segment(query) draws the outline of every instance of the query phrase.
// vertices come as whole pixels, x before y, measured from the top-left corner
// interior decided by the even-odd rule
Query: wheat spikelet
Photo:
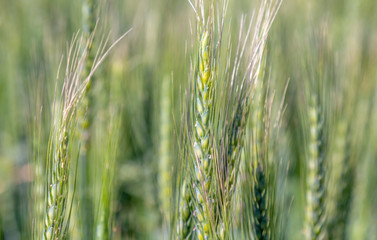
[[[270,239],[271,235],[270,230],[269,208],[268,204],[271,199],[267,200],[267,196],[271,189],[268,189],[266,175],[266,167],[268,163],[266,158],[265,153],[270,151],[269,147],[265,141],[266,136],[265,125],[269,119],[264,119],[265,115],[264,108],[264,97],[265,91],[264,76],[263,78],[264,71],[261,71],[258,80],[255,84],[255,89],[253,101],[251,107],[252,114],[251,121],[251,130],[252,134],[251,143],[251,160],[252,162],[251,173],[247,174],[251,177],[252,187],[251,201],[252,209],[252,217],[253,235],[255,239]]]

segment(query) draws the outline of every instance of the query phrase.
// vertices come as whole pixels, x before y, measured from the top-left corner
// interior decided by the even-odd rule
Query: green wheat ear
[[[209,237],[210,229],[209,223],[210,219],[208,212],[207,200],[209,196],[211,181],[211,176],[212,172],[211,165],[211,151],[209,142],[210,136],[210,128],[211,124],[209,120],[209,114],[211,113],[212,103],[212,85],[213,77],[210,56],[211,50],[209,33],[206,29],[201,36],[199,50],[199,68],[197,76],[196,93],[195,124],[194,149],[195,155],[194,163],[195,167],[195,210],[197,225],[197,235],[199,239],[206,239]]]
[[[325,182],[325,161],[324,148],[323,117],[316,94],[311,96],[309,110],[308,114],[309,118],[309,130],[310,130],[308,146],[308,151],[306,195],[306,216],[305,221],[306,229],[305,231],[306,239],[324,239],[326,230],[325,227],[326,223],[325,200],[326,191]]]
[[[263,77],[264,71],[261,71],[259,79],[255,84],[255,95],[251,106],[252,112],[251,122],[250,120],[252,134],[251,143],[251,157],[252,167],[249,169],[250,173],[252,190],[251,194],[252,218],[253,234],[255,239],[270,239],[271,233],[269,214],[269,210],[272,206],[268,203],[273,199],[267,199],[268,194],[273,186],[267,186],[266,166],[268,165],[268,160],[264,154],[270,151],[269,147],[264,141],[265,134],[269,134],[265,132],[265,121],[269,121],[268,119],[264,119],[265,115],[264,109],[265,93],[266,90]],[[265,64],[264,60],[263,64]]]
[[[351,157],[351,149],[349,137],[349,128],[346,121],[344,119],[340,119],[335,130],[336,132],[334,140],[333,154],[332,157],[333,165],[331,169],[331,176],[328,195],[329,201],[328,213],[329,218],[328,223],[328,231],[329,239],[346,239],[347,225],[349,216],[352,197],[354,174],[354,169],[352,168]]]
[[[189,239],[192,234],[192,229],[193,215],[192,216],[193,209],[193,205],[192,207],[193,202],[191,196],[190,187],[187,183],[186,181],[183,181],[180,195],[179,204],[179,216],[177,226],[177,239],[183,240],[185,239]]]
[[[253,188],[252,193],[253,219],[252,219],[255,237],[257,239],[270,239],[271,233],[270,235],[270,230],[269,223],[270,219],[268,219],[268,209],[267,190],[265,170],[259,162],[255,161],[253,169],[253,175],[252,183]]]
[[[170,143],[171,131],[171,124],[170,115],[171,111],[170,94],[170,79],[167,77],[163,79],[161,88],[160,113],[160,123],[159,162],[159,179],[158,177],[160,203],[162,210],[162,214],[164,218],[164,221],[168,222],[170,218],[170,203],[172,194],[171,163],[171,157],[170,153],[171,151]]]

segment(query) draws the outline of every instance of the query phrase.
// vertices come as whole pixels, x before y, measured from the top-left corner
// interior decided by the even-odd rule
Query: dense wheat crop
[[[254,239],[346,239],[376,240],[377,236],[377,29],[377,5],[374,0],[126,0],[0,0],[0,240],[36,239],[172,239],[177,240]]]

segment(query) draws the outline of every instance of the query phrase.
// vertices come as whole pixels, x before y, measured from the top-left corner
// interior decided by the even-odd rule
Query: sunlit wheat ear
[[[246,125],[250,111],[253,111],[252,115],[253,119],[258,113],[253,109],[256,101],[262,101],[260,95],[262,95],[263,81],[258,74],[264,75],[264,66],[262,63],[262,58],[269,30],[282,1],[262,1],[257,14],[250,24],[244,35],[240,34],[239,39],[233,71],[228,91],[233,95],[232,103],[230,108],[231,114],[224,139],[226,139],[226,153],[222,154],[225,162],[225,174],[223,178],[224,187],[222,204],[225,210],[223,211],[218,232],[225,232],[225,239],[229,236],[233,230],[231,226],[225,227],[229,229],[222,229],[222,226],[231,225],[236,221],[230,219],[237,214],[233,213],[233,200],[238,177],[240,172],[240,158],[241,154],[244,149],[244,141],[246,130]],[[241,20],[240,33],[243,33],[244,19]],[[245,68],[240,70],[239,66],[245,63]],[[258,134],[258,137],[263,137],[263,134]],[[261,116],[262,109],[258,112]],[[251,58],[244,57],[245,55]]]
[[[306,202],[305,235],[306,239],[324,239],[326,230],[324,226],[326,221],[325,198],[326,193],[325,178],[325,167],[324,142],[323,124],[324,122],[322,113],[318,102],[318,98],[316,95],[312,95],[310,99],[310,104],[308,109],[309,129],[308,154],[307,165]]]
[[[195,156],[195,192],[195,208],[197,224],[197,234],[199,239],[207,239],[209,236],[210,227],[209,225],[210,217],[207,210],[206,202],[209,195],[209,190],[212,178],[211,160],[210,137],[210,128],[211,124],[209,120],[209,114],[211,113],[212,101],[212,85],[213,77],[210,56],[211,52],[210,39],[209,33],[206,29],[202,34],[199,47],[199,66],[196,85],[195,128],[194,146]]]
[[[74,133],[77,121],[77,107],[85,92],[90,79],[94,72],[103,61],[110,51],[128,32],[110,46],[106,52],[101,49],[102,55],[97,55],[88,77],[83,81],[81,81],[82,72],[87,55],[85,51],[80,56],[81,42],[77,40],[77,35],[75,35],[67,53],[66,68],[61,94],[59,98],[55,97],[52,124],[47,157],[47,187],[45,205],[45,211],[43,235],[40,239],[60,239],[65,237],[69,225],[71,204],[72,199],[68,199],[68,195],[70,176],[70,165],[72,158],[72,145],[74,141]]]

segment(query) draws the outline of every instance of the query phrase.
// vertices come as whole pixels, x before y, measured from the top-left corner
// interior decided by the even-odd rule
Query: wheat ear
[[[192,227],[193,215],[192,217],[193,208],[192,204],[193,204],[191,196],[190,187],[187,183],[186,181],[183,181],[180,195],[179,204],[179,215],[177,227],[177,238],[182,240],[189,239],[191,235],[192,237],[191,231]]]
[[[310,130],[308,146],[308,152],[306,194],[306,214],[305,223],[306,227],[305,234],[306,239],[324,239],[326,230],[324,226],[326,222],[325,199],[326,190],[325,181],[325,166],[324,143],[324,131],[323,127],[324,121],[318,100],[316,95],[312,95],[310,100],[309,113],[308,111],[309,119],[309,130]]]
[[[209,235],[210,229],[209,223],[210,217],[207,210],[207,200],[209,196],[209,190],[211,179],[211,151],[209,142],[210,136],[210,128],[209,115],[211,111],[212,103],[212,83],[213,79],[212,68],[210,58],[211,51],[210,40],[210,34],[206,29],[201,36],[199,50],[199,68],[197,78],[196,91],[195,126],[194,149],[196,159],[194,164],[195,166],[195,196],[196,200],[195,207],[195,211],[197,223],[197,235],[199,239],[207,239]]]
[[[352,193],[354,176],[354,171],[351,165],[350,145],[350,141],[348,137],[349,133],[349,128],[345,120],[341,119],[337,124],[333,150],[335,151],[332,156],[333,164],[331,172],[328,197],[329,199],[328,215],[329,213],[328,230],[329,239],[346,239],[346,227],[350,211],[350,206],[352,197]]]
[[[77,35],[74,36],[72,43],[68,51],[67,58],[66,71],[60,101],[55,98],[54,105],[54,115],[47,156],[47,183],[48,185],[46,193],[45,210],[45,220],[42,239],[57,239],[64,238],[69,225],[70,215],[68,207],[72,208],[72,204],[68,202],[68,192],[71,155],[71,146],[73,141],[75,128],[77,120],[77,107],[85,92],[90,79],[94,72],[104,60],[114,46],[129,33],[129,30],[114,42],[106,51],[100,49],[101,54],[96,57],[88,77],[82,83],[80,80],[82,76],[82,72],[86,59],[87,55],[85,51],[80,55],[81,44],[77,40]],[[90,39],[87,43],[89,45]]]
[[[48,183],[45,206],[45,220],[43,234],[43,239],[58,239],[64,237],[69,221],[69,215],[67,209],[69,207],[68,198],[69,177],[71,158],[71,150],[77,116],[76,114],[78,101],[83,96],[81,90],[85,87],[85,83],[79,85],[79,80],[85,59],[87,54],[79,55],[79,51],[80,45],[75,47],[75,42],[77,37],[76,35],[68,51],[66,71],[60,102],[55,99],[54,111],[52,131],[49,143],[47,158],[47,175]]]
[[[159,177],[158,181],[159,187],[159,195],[162,213],[165,221],[168,222],[170,218],[170,203],[172,194],[171,175],[171,161],[170,154],[171,150],[170,145],[170,130],[171,126],[170,113],[171,109],[170,96],[170,80],[167,76],[162,82],[160,99],[160,128],[159,165]]]

